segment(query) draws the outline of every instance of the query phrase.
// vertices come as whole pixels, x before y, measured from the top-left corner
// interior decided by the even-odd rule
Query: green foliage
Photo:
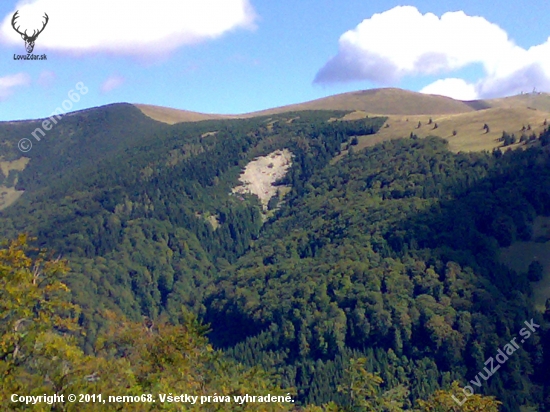
[[[454,395],[462,392],[459,385],[455,380],[450,390],[446,391],[441,390],[437,391],[426,401],[419,400],[417,412],[498,412],[501,402],[497,401],[494,397],[484,397],[477,394],[472,395],[464,400],[464,395],[460,396]],[[461,401],[464,404],[460,405]]]
[[[349,367],[345,371],[343,384],[338,386],[338,391],[344,393],[350,397],[350,407],[346,410],[355,411],[376,412],[381,411],[394,412],[403,411],[403,404],[408,395],[408,391],[403,387],[398,387],[386,392],[382,394],[379,387],[384,382],[380,377],[367,371],[364,366],[368,360],[364,358],[355,359],[351,358]]]
[[[550,143],[550,129],[546,129],[537,137],[536,133],[532,133],[528,136],[522,132],[519,142],[524,144],[546,146]],[[517,141],[515,134],[510,134],[504,131],[499,141],[503,142],[502,147],[505,147],[516,143]],[[522,131],[527,130],[527,131],[531,130],[530,124],[528,128],[526,128],[523,125]]]
[[[528,279],[533,282],[537,282],[543,279],[544,268],[542,264],[537,260],[535,260],[530,263],[528,270]]]
[[[26,236],[22,235],[0,250],[0,359],[1,363],[0,372],[4,393],[15,392],[19,385],[17,377],[20,369],[28,365],[40,369],[43,364],[49,364],[50,370],[55,369],[57,362],[45,362],[45,358],[51,355],[47,349],[50,343],[55,347],[50,331],[54,330],[60,333],[69,333],[75,330],[79,309],[67,299],[68,288],[61,280],[67,270],[66,263],[60,259],[50,260],[42,250],[33,260],[26,255],[28,249]],[[39,353],[38,359],[32,359],[35,351]]]

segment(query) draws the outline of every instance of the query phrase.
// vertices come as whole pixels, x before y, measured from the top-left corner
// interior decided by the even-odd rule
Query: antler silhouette
[[[28,53],[32,52],[34,48],[34,44],[36,39],[39,35],[45,28],[49,21],[49,17],[45,12],[43,17],[45,20],[43,23],[43,27],[37,31],[38,30],[33,30],[33,35],[29,36],[26,29],[25,32],[21,32],[19,29],[20,26],[16,27],[15,25],[18,17],[18,11],[16,11],[12,18],[12,26],[17,33],[21,35],[21,36],[25,42],[25,46]]]
[[[25,33],[23,33],[20,31],[19,30],[20,25],[16,28],[15,26],[16,20],[19,16],[18,15],[18,11],[16,11],[12,18],[12,26],[16,32],[20,34],[22,36],[26,36],[26,30]]]
[[[45,12],[43,18],[45,18],[45,23],[44,21],[43,26],[36,34],[33,31],[33,35],[30,37],[36,39],[41,32],[43,31],[47,24],[49,20],[49,18],[47,14]]]

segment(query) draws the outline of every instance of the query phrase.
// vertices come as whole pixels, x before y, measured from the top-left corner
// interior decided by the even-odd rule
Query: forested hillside
[[[451,154],[439,138],[389,142],[350,156],[316,174],[308,182],[304,195],[293,199],[264,231],[261,240],[217,282],[217,290],[209,300],[209,322],[233,326],[214,330],[214,338],[236,358],[251,365],[258,362],[275,367],[311,402],[322,402],[338,396],[335,390],[347,360],[359,352],[391,387],[399,384],[411,389],[411,398],[421,398],[456,379],[474,376],[486,360],[515,335],[525,319],[543,320],[530,304],[531,289],[526,275],[513,272],[497,262],[499,247],[530,236],[530,225],[536,215],[550,213],[550,176],[548,152],[538,148],[503,154]],[[514,357],[481,390],[498,397],[510,411],[529,400],[543,401],[542,385],[548,360],[543,361],[543,332],[525,343],[524,352]]]
[[[474,409],[463,409],[485,400],[476,395],[492,395],[502,402],[501,411],[519,411],[522,404],[550,411],[549,309],[546,314],[535,312],[531,299],[532,291],[527,274],[517,273],[498,263],[499,248],[531,237],[532,222],[537,215],[550,215],[550,179],[548,130],[516,151],[453,154],[443,139],[407,137],[355,152],[356,136],[372,136],[384,123],[384,117],[339,122],[346,112],[303,112],[236,120],[212,120],[168,126],[147,118],[131,105],[115,105],[70,115],[54,134],[33,147],[27,167],[3,179],[25,193],[15,204],[0,212],[0,235],[11,240],[24,231],[37,238],[33,243],[69,260],[71,269],[65,280],[71,291],[70,300],[80,308],[75,320],[85,333],[73,333],[73,340],[92,361],[107,356],[99,342],[125,338],[113,333],[113,325],[120,321],[135,328],[146,318],[176,337],[187,329],[199,346],[207,344],[198,326],[182,326],[182,320],[194,317],[209,325],[210,344],[223,351],[224,362],[241,362],[243,374],[253,366],[278,375],[258,378],[263,387],[295,388],[297,405],[329,405],[330,401],[350,410],[396,411],[422,407],[422,399],[432,402],[433,410],[497,410],[495,405]],[[284,148],[294,154],[288,174],[278,183],[292,187],[290,192],[272,208],[268,221],[256,196],[232,194],[240,173],[250,160]],[[486,367],[484,362],[508,342],[532,319],[540,327],[491,378],[474,387],[475,395],[460,409],[449,400],[449,393],[465,396],[456,386],[449,392],[454,380],[463,387]],[[36,126],[22,122],[0,125],[3,159],[16,160],[16,152],[6,144]],[[153,336],[135,344],[143,349],[157,346]],[[357,375],[365,387],[359,390],[349,378]],[[348,153],[335,163],[330,161],[345,149]]]
[[[95,135],[83,129],[64,140],[60,137],[47,157],[40,151],[50,143],[44,140],[28,154],[32,158],[23,172],[17,172],[16,187],[27,191],[17,204],[2,212],[2,233],[11,239],[21,232],[28,232],[37,237],[37,243],[70,258],[73,268],[70,281],[77,302],[88,310],[82,321],[89,328],[88,339],[92,343],[103,320],[94,314],[98,306],[118,310],[133,319],[139,319],[142,315],[155,317],[164,312],[178,312],[182,305],[196,313],[204,313],[203,293],[215,277],[219,267],[227,266],[246,251],[251,241],[257,237],[262,226],[259,203],[255,196],[230,196],[241,170],[248,161],[282,147],[288,148],[295,156],[290,179],[296,182],[294,190],[300,190],[301,182],[328,162],[353,135],[374,133],[381,125],[384,119],[369,119],[352,122],[326,122],[344,113],[332,112],[290,114],[276,118],[260,118],[251,120],[213,121],[168,126],[149,120],[131,105],[116,105],[75,115],[57,132],[59,136],[69,136],[74,123],[85,122]],[[31,129],[22,122],[17,129],[6,135],[5,141]],[[95,137],[105,147],[105,134],[113,143],[103,151],[88,141]],[[214,228],[205,215],[218,216],[219,225]],[[122,129],[130,123],[129,133],[141,127],[145,129],[128,136]]]

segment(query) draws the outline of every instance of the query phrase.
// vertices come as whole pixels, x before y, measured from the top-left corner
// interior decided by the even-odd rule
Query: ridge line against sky
[[[407,5],[382,0],[375,5],[365,1],[351,0],[344,5],[328,0],[305,0],[299,3],[282,0],[275,4],[266,0],[157,0],[153,2],[122,0],[24,0],[1,2],[0,7],[0,121],[46,117],[67,98],[67,94],[80,81],[91,90],[73,110],[124,101],[172,107],[208,113],[244,113],[306,101],[349,91],[379,87],[395,87],[467,100],[508,96],[533,90],[550,91],[550,25],[544,24],[550,5],[544,2],[528,0],[521,4],[502,2],[497,7],[472,1],[409,1]],[[31,32],[42,25],[44,13],[49,15],[48,25],[36,40],[34,54],[47,54],[46,61],[14,61],[14,55],[26,53],[23,40],[11,27],[11,18],[17,9],[19,13],[18,25]]]

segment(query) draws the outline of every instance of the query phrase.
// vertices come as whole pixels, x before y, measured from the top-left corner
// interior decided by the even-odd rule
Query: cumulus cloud
[[[234,29],[254,27],[255,14],[248,0],[164,0],[146,1],[124,0],[21,0],[5,18],[0,27],[0,37],[10,44],[17,45],[21,44],[21,37],[11,28],[11,19],[14,12],[19,10],[21,28],[29,27],[29,33],[34,27],[41,28],[41,18],[46,12],[50,19],[47,27],[37,40],[37,50],[52,50],[76,52],[107,52],[133,55],[164,54],[182,46],[216,38]]]
[[[545,43],[526,50],[516,45],[502,28],[478,16],[469,16],[461,11],[446,13],[439,17],[431,13],[422,14],[414,6],[399,6],[364,20],[355,28],[340,36],[338,53],[319,70],[315,78],[315,83],[325,83],[366,80],[383,85],[394,85],[406,77],[443,75],[474,64],[481,64],[485,75],[473,84],[454,77],[440,79],[421,90],[426,93],[439,94],[462,99],[473,99],[483,97],[491,97],[517,93],[535,86],[540,89],[550,86],[550,39]]]
[[[119,87],[124,83],[125,79],[121,76],[113,75],[114,76],[110,76],[105,82],[104,81],[100,88],[103,93],[107,93]]]
[[[475,100],[478,96],[475,86],[462,79],[456,78],[447,78],[438,80],[419,91],[422,93],[446,96],[450,96],[456,99],[463,100]]]
[[[10,97],[14,93],[14,89],[18,87],[24,86],[28,86],[31,82],[30,78],[27,74],[23,73],[18,73],[18,74],[3,76],[5,77],[0,77],[0,101],[3,101]]]

